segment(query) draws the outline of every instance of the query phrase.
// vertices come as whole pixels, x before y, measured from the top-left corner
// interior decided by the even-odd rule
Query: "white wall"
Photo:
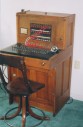
[[[16,12],[20,11],[21,9],[30,10],[35,10],[49,12],[53,12],[68,13],[72,13],[76,14],[75,32],[74,45],[73,63],[72,72],[71,89],[71,96],[76,99],[83,100],[83,65],[83,55],[82,57],[83,51],[83,17],[83,0],[13,0],[1,0],[1,33],[2,41],[1,46],[3,47],[7,46],[16,42]],[[75,60],[79,60],[80,64],[80,68],[75,70],[74,65]]]

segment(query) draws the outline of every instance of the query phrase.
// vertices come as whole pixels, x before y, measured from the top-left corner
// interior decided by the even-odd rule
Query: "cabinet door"
[[[49,75],[50,77],[49,72],[50,71],[45,71],[41,70],[43,71],[35,70],[31,69],[33,70],[29,70],[28,74],[29,72],[29,79],[39,82],[45,84],[45,88],[42,89],[32,95],[31,98],[33,100],[45,103],[51,103],[48,101],[51,101],[49,96],[51,96],[48,94],[51,94],[52,84],[51,85],[51,89],[49,85],[50,79]]]

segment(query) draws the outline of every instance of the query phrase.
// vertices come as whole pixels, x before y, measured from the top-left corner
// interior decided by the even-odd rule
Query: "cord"
[[[73,102],[73,98],[71,96],[66,104],[71,104]]]
[[[4,68],[2,64],[2,72],[5,78],[8,80],[8,77],[4,74],[6,73],[4,73],[7,67],[8,66],[4,66]]]
[[[4,85],[1,79],[0,86],[1,90],[3,90],[5,94],[5,97],[7,92],[6,89],[5,91]],[[1,69],[2,73],[6,79],[8,79],[4,72],[5,72],[6,66],[3,68],[3,64]],[[0,98],[5,98],[2,96],[0,96]]]

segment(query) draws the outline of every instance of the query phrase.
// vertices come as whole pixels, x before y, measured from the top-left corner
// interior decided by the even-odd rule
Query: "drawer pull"
[[[47,63],[43,62],[42,65],[43,66]]]

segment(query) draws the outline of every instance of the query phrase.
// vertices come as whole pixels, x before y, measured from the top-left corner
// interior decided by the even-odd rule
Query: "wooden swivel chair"
[[[29,80],[27,77],[27,72],[24,60],[24,57],[20,56],[22,57],[15,56],[11,56],[0,54],[0,65],[7,65],[7,66],[16,68],[20,70],[22,74],[22,77],[15,77],[17,78],[12,81],[8,82],[6,82],[2,71],[0,68],[0,77],[2,81],[4,87],[7,92],[12,95],[17,96],[18,96],[20,101],[19,102],[18,111],[17,109],[16,113],[10,116],[7,115],[10,111],[7,112],[5,116],[5,119],[11,119],[17,116],[20,112],[22,109],[22,127],[25,127],[26,122],[26,118],[27,114],[29,114],[33,117],[39,120],[48,120],[49,118],[44,115],[44,114],[43,112],[43,116],[40,116],[36,114],[32,111],[30,106],[29,103],[29,96],[34,93],[45,87],[44,84],[43,84]],[[4,118],[4,116],[2,116],[1,118],[0,116],[0,120],[3,120]]]

